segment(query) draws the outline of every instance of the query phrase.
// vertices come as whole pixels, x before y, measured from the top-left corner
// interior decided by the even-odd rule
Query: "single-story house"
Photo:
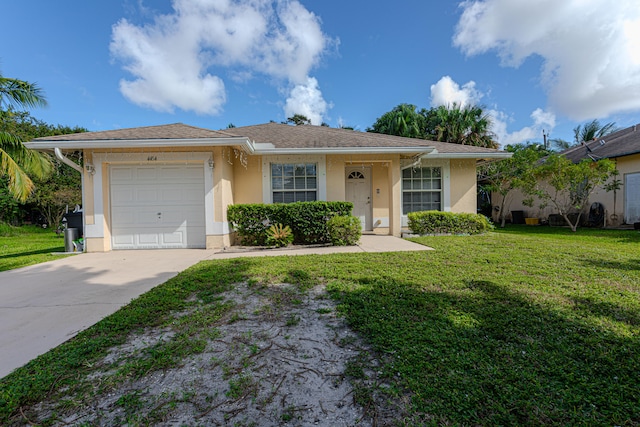
[[[601,203],[605,210],[605,226],[616,226],[640,222],[640,123],[565,150],[560,153],[576,163],[586,159],[594,161],[602,159],[610,159],[615,162],[620,182],[620,189],[615,192],[607,191],[602,187],[595,190],[583,212],[586,215],[592,203]],[[545,218],[554,213],[552,206],[540,209],[525,206],[522,202],[523,196],[520,192],[516,192],[510,204],[510,211],[524,211],[526,216]],[[494,205],[498,205],[500,200],[498,195],[494,195]]]
[[[433,209],[456,212],[476,212],[476,165],[479,161],[507,158],[510,154],[499,150],[310,125],[291,126],[286,124],[270,123],[218,131],[176,124],[64,135],[38,138],[26,144],[28,148],[53,151],[65,162],[65,153],[82,150],[85,167],[70,164],[82,173],[85,248],[90,252],[125,249],[172,248],[221,248],[233,244],[233,233],[227,220],[227,207],[232,204],[287,202],[321,200],[354,202],[354,215],[360,217],[365,231],[400,236],[408,212]]]

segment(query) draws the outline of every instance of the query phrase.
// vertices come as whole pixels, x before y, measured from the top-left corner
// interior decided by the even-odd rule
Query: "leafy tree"
[[[532,145],[521,145],[507,146],[505,150],[513,153],[510,158],[485,164],[478,168],[478,178],[479,182],[484,183],[483,188],[488,191],[500,194],[502,198],[499,209],[499,216],[500,226],[504,228],[506,221],[506,215],[509,210],[509,206],[512,200],[513,191],[523,186],[525,182],[524,178],[531,175],[537,161],[547,153],[541,145],[536,144]]]
[[[450,106],[441,106],[433,108],[426,113],[426,138],[438,141],[492,148],[498,148],[498,145],[494,139],[494,135],[491,131],[492,122],[489,116],[485,113],[481,107],[471,105],[463,107],[455,103]]]
[[[605,123],[607,124],[602,124],[597,120],[595,119],[590,122],[580,125],[573,129],[574,133],[574,140],[576,145],[577,145],[583,142],[588,142],[602,137],[615,131],[616,131],[615,122]]]
[[[379,133],[383,134],[414,138],[426,139],[425,129],[426,121],[425,115],[426,111],[423,109],[418,111],[416,106],[411,104],[400,104],[390,111],[384,114],[376,120],[372,127],[366,129],[367,132]]]
[[[79,172],[56,160],[54,164],[54,168],[53,172],[47,179],[41,180],[35,180],[35,188],[27,201],[35,205],[36,209],[40,212],[50,226],[55,227],[60,224],[67,207],[71,207],[82,204],[81,183],[81,178]],[[80,164],[80,151],[66,156]]]
[[[311,124],[311,120],[304,115],[300,114],[294,114],[294,116],[287,118],[286,122],[284,123],[289,124],[293,124],[297,126],[300,125],[307,125]]]
[[[18,201],[25,201],[33,190],[34,185],[29,175],[44,178],[51,170],[51,162],[49,156],[26,148],[19,136],[5,129],[0,129],[0,176],[8,176],[8,190]],[[46,106],[46,100],[41,89],[35,84],[16,79],[0,76],[0,112],[10,114],[12,106],[25,107]]]
[[[587,159],[578,163],[574,163],[562,155],[554,153],[547,157],[534,169],[533,174],[524,177],[523,190],[529,196],[525,204],[532,207],[534,197],[541,201],[541,207],[552,205],[574,232],[579,225],[582,211],[588,201],[590,196],[597,187],[605,183],[613,173],[615,165],[611,160],[605,159],[594,162]],[[569,217],[570,213],[577,213],[574,223]]]

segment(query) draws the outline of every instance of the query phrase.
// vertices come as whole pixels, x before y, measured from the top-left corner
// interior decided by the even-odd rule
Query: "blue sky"
[[[39,83],[47,95],[49,107],[32,111],[32,115],[49,123],[85,127],[93,131],[180,122],[213,129],[283,120],[297,112],[334,127],[342,125],[365,131],[377,118],[402,102],[427,108],[452,102],[481,104],[494,119],[494,130],[501,144],[541,140],[543,128],[553,138],[572,139],[574,126],[595,118],[624,127],[640,122],[640,4],[635,0],[491,0],[458,2],[414,0],[383,1],[285,0],[116,0],[93,2],[82,0],[10,0],[3,4],[3,24],[0,28],[0,71],[2,75]]]

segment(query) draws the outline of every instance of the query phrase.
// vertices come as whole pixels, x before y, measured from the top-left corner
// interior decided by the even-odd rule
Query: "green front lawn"
[[[406,425],[640,425],[640,233],[634,231],[570,230],[522,226],[476,236],[440,236],[414,239],[436,250],[425,252],[250,258],[202,262],[136,300],[127,307],[0,381],[0,424],[21,419],[20,410],[31,417],[33,404],[63,388],[87,393],[82,378],[92,375],[109,348],[123,342],[129,333],[152,327],[164,327],[170,313],[183,312],[198,301],[215,306],[217,294],[243,280],[250,284],[297,283],[302,291],[317,283],[324,283],[351,326],[368,341],[383,364],[377,369],[386,386],[380,389],[359,386],[355,397],[366,404],[369,396],[384,394],[397,401],[409,401],[410,413],[406,415]],[[167,342],[172,359],[138,361],[145,373],[181,362],[177,355],[202,351],[188,346],[188,341]],[[188,325],[189,336],[201,337],[208,325],[194,321]],[[354,362],[349,372],[360,372]],[[181,316],[182,326],[190,320]]]
[[[52,254],[52,252],[64,252],[64,240],[62,236],[58,236],[53,230],[35,226],[13,227],[0,223],[0,271],[4,271],[57,259],[61,256]]]

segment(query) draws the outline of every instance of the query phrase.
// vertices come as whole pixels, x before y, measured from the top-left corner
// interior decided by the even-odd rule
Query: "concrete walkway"
[[[311,247],[275,250],[161,250],[118,251],[82,254],[45,263],[0,273],[0,379],[37,356],[57,346],[127,304],[133,299],[162,283],[199,261],[254,256],[281,256],[314,254],[429,250],[430,248],[390,236],[363,235],[359,246],[347,247]]]

